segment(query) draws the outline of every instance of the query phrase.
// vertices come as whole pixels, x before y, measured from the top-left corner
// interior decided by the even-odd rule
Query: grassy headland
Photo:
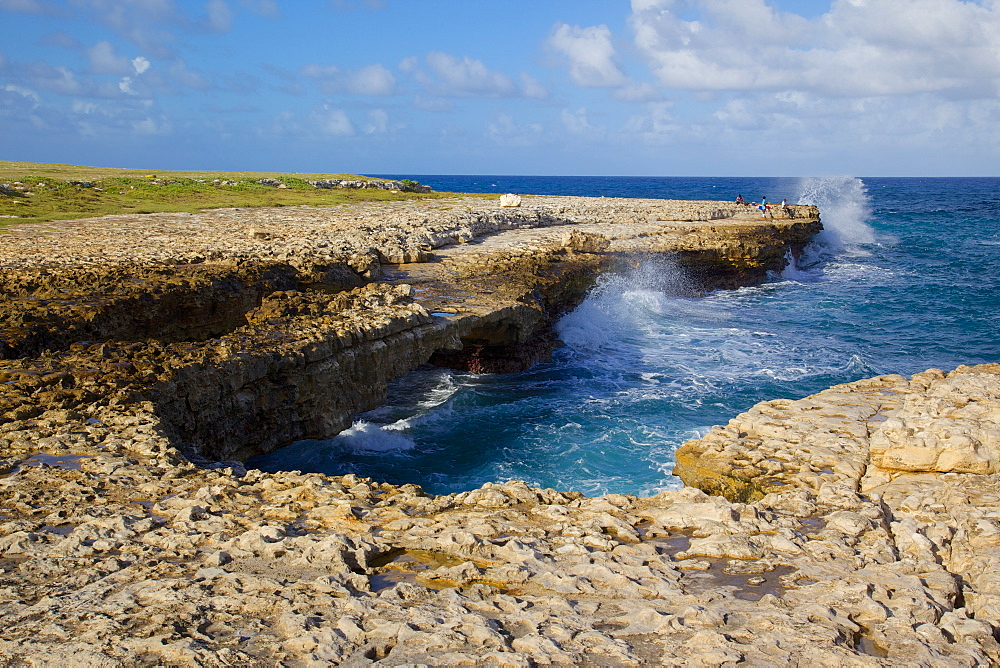
[[[12,223],[38,222],[101,216],[111,214],[167,212],[194,212],[207,209],[229,207],[263,207],[297,205],[327,206],[341,203],[371,201],[395,201],[407,199],[441,197],[441,193],[419,193],[372,188],[356,189],[339,187],[318,188],[308,182],[338,180],[381,181],[360,175],[197,171],[170,171],[143,169],[121,169],[6,161],[0,161],[0,229]]]

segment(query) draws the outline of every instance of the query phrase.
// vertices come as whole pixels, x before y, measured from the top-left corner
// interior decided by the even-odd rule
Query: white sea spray
[[[563,345],[551,361],[522,374],[487,376],[423,370],[398,382],[387,405],[358,419],[376,424],[379,434],[357,428],[353,446],[341,441],[311,442],[291,455],[271,455],[281,468],[350,472],[398,482],[416,482],[434,494],[461,491],[492,481],[523,479],[534,485],[597,494],[611,492],[650,493],[678,484],[670,475],[676,447],[764,399],[802,397],[835,384],[883,373],[907,373],[995,359],[999,289],[996,276],[982,268],[1000,265],[995,181],[836,178],[761,180],[751,187],[736,179],[722,180],[721,191],[764,193],[819,205],[827,231],[796,264],[762,285],[716,292],[704,298],[678,297],[679,274],[668,263],[646,262],[632,271],[606,277],[580,308],[557,325]],[[700,180],[665,179],[657,196],[678,196],[677,189]],[[594,188],[604,181],[588,180],[583,186]],[[319,466],[320,453],[329,463]]]
[[[397,430],[362,421],[357,421],[348,429],[344,431],[332,440],[334,444],[338,444],[357,452],[379,452],[402,451],[408,450],[414,447],[415,443],[412,438],[402,434]]]
[[[871,200],[867,187],[861,179],[852,176],[820,177],[803,178],[799,185],[798,203],[818,206],[824,229],[817,240],[818,244],[825,245],[835,252],[877,242],[876,232],[869,223],[872,215]]]

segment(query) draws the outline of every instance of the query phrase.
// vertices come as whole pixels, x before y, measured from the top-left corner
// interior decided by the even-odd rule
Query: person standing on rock
[[[770,214],[770,207],[768,206],[766,196],[761,198],[761,202],[758,208],[762,213],[762,217],[765,218]]]

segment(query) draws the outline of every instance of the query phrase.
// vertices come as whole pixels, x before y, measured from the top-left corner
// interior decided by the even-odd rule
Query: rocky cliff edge
[[[166,267],[143,259],[141,233],[151,234],[150,250],[177,238],[126,225],[125,263],[73,263],[71,248],[50,265],[10,271],[24,248],[6,253],[8,359],[0,361],[0,657],[19,665],[259,665],[315,663],[409,665],[994,665],[998,664],[1000,509],[997,478],[1000,365],[860,380],[796,401],[768,401],[679,450],[678,473],[692,486],[646,498],[615,494],[597,498],[510,482],[446,496],[349,476],[247,471],[237,462],[191,463],[209,452],[196,438],[233,428],[218,405],[260,416],[262,430],[283,410],[291,426],[314,419],[309,381],[330,373],[345,382],[344,396],[365,390],[358,374],[375,350],[396,349],[405,364],[477,350],[467,363],[490,363],[490,350],[523,351],[525,362],[545,348],[547,319],[576,300],[593,273],[637,250],[661,252],[683,264],[689,252],[717,262],[722,282],[753,279],[816,231],[741,220],[583,222],[558,214],[585,237],[540,225],[503,240],[509,229],[426,250],[421,263],[390,267],[373,255],[358,261],[352,246],[330,263],[289,260],[245,266],[224,256]],[[288,227],[248,234],[256,244]],[[196,219],[209,235],[233,236]],[[196,312],[171,330],[167,323]]]

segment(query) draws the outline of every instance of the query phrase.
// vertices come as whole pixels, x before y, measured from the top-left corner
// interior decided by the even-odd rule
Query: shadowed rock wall
[[[525,198],[523,207],[500,209],[486,200],[438,200],[421,205],[376,205],[326,210],[218,211],[195,215],[120,217],[56,226],[57,233],[17,227],[0,250],[0,263],[7,269],[0,280],[0,395],[0,414],[24,420],[52,408],[69,409],[83,402],[122,405],[150,402],[173,440],[197,461],[242,459],[306,438],[330,438],[350,425],[354,416],[383,402],[387,382],[428,361],[476,372],[518,372],[547,357],[555,343],[554,320],[578,305],[601,273],[647,254],[670,259],[690,275],[686,288],[697,291],[757,282],[784,266],[786,254],[799,250],[820,228],[815,207],[790,207],[784,219],[759,220],[746,208],[725,203],[591,198]]]

